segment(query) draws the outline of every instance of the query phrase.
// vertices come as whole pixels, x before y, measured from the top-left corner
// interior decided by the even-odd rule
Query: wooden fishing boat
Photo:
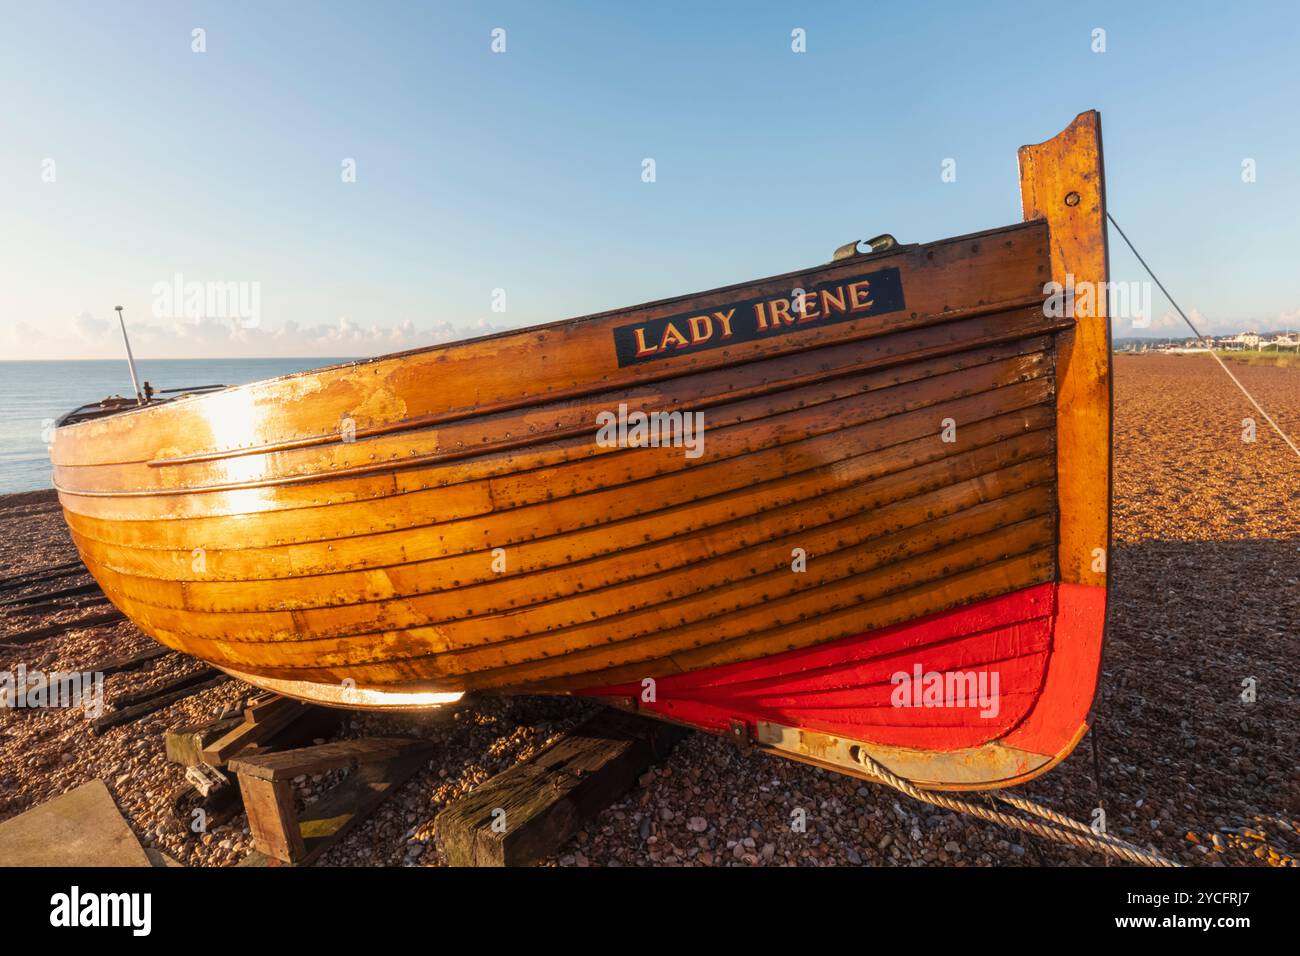
[[[1102,648],[1109,530],[1109,343],[1104,294],[1059,298],[1058,288],[1105,290],[1107,259],[1099,114],[1087,112],[1052,140],[1020,150],[1023,223],[921,245],[844,246],[831,263],[703,293],[135,408],[58,427],[52,453],[61,506],[83,560],[115,604],[152,637],[263,688],[331,705],[406,708],[434,706],[466,691],[592,695],[820,765],[854,773],[865,755],[923,786],[954,789],[1008,786],[1042,772],[1069,753],[1086,730]]]

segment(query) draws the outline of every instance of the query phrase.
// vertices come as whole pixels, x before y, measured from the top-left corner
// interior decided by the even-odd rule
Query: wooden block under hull
[[[628,790],[651,763],[666,756],[683,733],[678,728],[607,710],[567,734],[542,753],[493,777],[442,810],[434,824],[446,859],[453,866],[516,866],[533,864],[559,849],[586,822]]]

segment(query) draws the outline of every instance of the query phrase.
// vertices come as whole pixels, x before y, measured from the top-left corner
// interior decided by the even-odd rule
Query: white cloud
[[[366,357],[469,338],[507,329],[485,321],[457,325],[442,321],[420,328],[410,319],[389,326],[360,322],[345,316],[331,322],[306,326],[292,320],[273,327],[246,328],[225,319],[151,318],[126,321],[132,349],[137,358]],[[104,320],[84,312],[58,327],[41,329],[22,321],[0,328],[0,342],[4,358],[43,359],[121,358],[122,344],[115,317]]]
[[[108,321],[96,319],[88,313],[83,312],[73,320],[73,331],[80,340],[93,344],[100,344],[106,335],[111,329],[111,325]]]
[[[1277,328],[1284,330],[1293,330],[1300,329],[1300,308],[1280,313],[1277,318]]]
[[[1209,336],[1225,336],[1245,331],[1268,332],[1283,331],[1300,327],[1300,310],[1280,313],[1275,321],[1237,318],[1217,319],[1207,317],[1200,310],[1193,308],[1187,314],[1191,322],[1201,334]],[[1112,333],[1117,338],[1138,337],[1191,337],[1192,333],[1187,324],[1173,309],[1153,318],[1148,328],[1135,329],[1129,321],[1116,318],[1113,322]]]

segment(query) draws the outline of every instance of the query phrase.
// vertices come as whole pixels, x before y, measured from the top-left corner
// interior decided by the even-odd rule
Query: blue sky
[[[0,358],[117,357],[113,305],[124,305],[138,353],[155,356],[373,354],[501,327],[519,327],[782,272],[823,261],[843,241],[889,231],[905,242],[930,240],[1019,221],[1015,148],[1050,137],[1086,107],[1103,111],[1109,206],[1176,296],[1212,331],[1299,326],[1300,150],[1297,4],[611,3],[244,3],[6,3],[0,14],[0,209]],[[153,318],[157,282],[256,282],[261,310],[257,328]],[[1112,240],[1112,278],[1141,279],[1132,257]],[[792,29],[806,30],[807,53],[791,52]],[[941,182],[943,159],[957,160],[957,182]],[[495,27],[506,29],[506,53],[490,52]],[[1154,332],[1163,331],[1167,304],[1156,295]],[[206,53],[192,52],[193,29],[206,30]],[[645,157],[656,160],[656,182],[641,181]],[[1093,53],[1093,29],[1106,30],[1106,52]],[[1256,182],[1241,182],[1245,158],[1256,161]],[[356,160],[356,182],[342,182],[342,162]],[[506,312],[493,312],[493,289],[505,289]]]

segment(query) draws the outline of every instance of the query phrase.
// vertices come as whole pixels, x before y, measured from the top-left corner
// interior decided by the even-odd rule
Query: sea
[[[131,396],[132,390],[129,369],[124,359],[80,361],[0,361],[0,494],[52,488],[52,478],[48,444],[53,423],[61,414],[112,395]],[[236,385],[343,362],[348,358],[306,358],[136,360],[139,379],[159,389],[219,384]]]

